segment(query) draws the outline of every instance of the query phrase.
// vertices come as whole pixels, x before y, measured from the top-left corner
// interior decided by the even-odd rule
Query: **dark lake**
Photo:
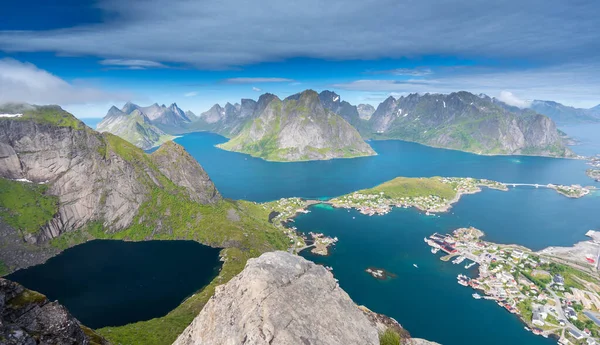
[[[92,328],[99,328],[107,326],[117,326],[163,316],[176,307],[186,298],[209,283],[219,272],[221,265],[219,258],[220,249],[208,247],[192,241],[162,241],[130,242],[106,240],[94,240],[69,249],[43,264],[15,272],[6,278],[20,283],[30,289],[43,293],[51,300],[57,300],[68,308],[71,313],[84,324]]]

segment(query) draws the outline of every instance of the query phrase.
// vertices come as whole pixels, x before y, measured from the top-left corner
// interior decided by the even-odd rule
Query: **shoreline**
[[[518,317],[526,326],[526,330],[531,331],[535,334],[562,340],[569,339],[572,343],[579,344],[572,336],[571,329],[576,330],[585,338],[592,338],[600,333],[600,325],[594,324],[590,318],[586,319],[587,312],[600,312],[600,277],[596,265],[590,270],[591,261],[587,257],[587,267],[565,262],[564,257],[548,255],[551,247],[535,252],[523,246],[515,245],[504,245],[481,240],[485,233],[473,227],[455,229],[450,235],[434,234],[424,240],[428,245],[437,249],[431,251],[435,255],[440,249],[450,254],[440,259],[450,256],[458,256],[452,264],[460,264],[465,259],[473,262],[464,267],[467,269],[476,263],[478,267],[477,277],[471,278],[459,273],[457,280],[459,284],[483,292],[486,300],[494,300],[497,304]],[[576,252],[581,252],[581,243],[594,244],[593,249],[599,253],[600,243],[595,240],[600,234],[590,231],[587,236],[592,237],[593,241],[581,242],[570,248],[558,248],[565,250],[571,249]],[[478,293],[474,293],[473,298],[482,299]]]

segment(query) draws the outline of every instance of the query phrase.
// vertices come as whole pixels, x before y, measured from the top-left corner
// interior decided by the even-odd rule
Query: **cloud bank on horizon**
[[[491,2],[486,0],[448,1],[399,0],[327,1],[310,0],[299,3],[271,0],[256,3],[239,0],[209,2],[161,0],[134,1],[100,0],[90,4],[82,2],[94,15],[82,15],[80,20],[51,15],[52,7],[40,5],[39,16],[50,22],[39,24],[32,12],[16,14],[30,19],[0,24],[0,49],[7,57],[40,56],[59,60],[64,56],[96,59],[95,65],[114,80],[144,76],[144,83],[156,83],[165,89],[166,74],[149,74],[163,69],[174,75],[180,70],[211,71],[211,87],[220,89],[245,87],[248,93],[266,89],[275,93],[290,93],[289,87],[301,82],[303,88],[347,90],[350,100],[380,100],[391,93],[471,91],[507,99],[515,104],[527,105],[519,99],[549,99],[577,106],[591,106],[600,103],[600,34],[597,14],[600,10],[600,2],[593,0],[515,0]],[[0,99],[35,97],[55,103],[81,103],[121,98],[98,87],[79,88],[50,68],[46,71],[23,62],[30,70],[48,74],[63,81],[59,88],[50,77],[42,78],[48,91],[43,97],[22,79],[14,91],[8,90],[8,73],[21,73],[24,67],[13,61],[0,70],[3,92]],[[187,90],[172,93],[190,101],[200,99],[204,92]],[[295,59],[312,59],[309,65],[300,67],[290,62]],[[332,61],[348,67],[341,70],[330,70],[326,63]]]

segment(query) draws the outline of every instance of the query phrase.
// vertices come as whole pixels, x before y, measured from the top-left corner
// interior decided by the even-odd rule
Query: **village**
[[[478,276],[474,278],[461,274],[457,277],[457,283],[477,291],[471,296],[476,299],[492,300],[507,311],[519,316],[526,325],[525,329],[537,335],[556,338],[559,344],[568,344],[587,345],[600,344],[600,280],[597,272],[600,243],[598,233],[592,231],[587,234],[593,238],[586,243],[585,255],[581,256],[581,245],[577,251],[580,257],[569,256],[567,250],[533,252],[526,248],[513,245],[500,245],[480,240],[484,232],[474,228],[463,228],[455,230],[451,235],[434,234],[424,240],[431,248],[432,253],[443,252],[447,254],[440,259],[457,264],[465,263],[466,269],[478,264]]]
[[[299,233],[296,227],[291,225],[294,221],[294,217],[299,213],[309,213],[308,207],[321,202],[314,200],[306,200],[299,198],[283,198],[279,200],[263,204],[263,208],[272,211],[269,215],[269,221],[286,234],[290,242],[289,252],[294,253],[298,253],[306,249],[311,248],[312,253],[325,256],[329,254],[328,248],[333,245],[338,241],[338,237],[328,237],[321,233],[310,232],[306,235]]]
[[[474,194],[480,192],[482,187],[486,187],[500,190],[507,191],[508,187],[504,184],[498,182],[483,179],[465,178],[438,178],[442,183],[448,185],[452,190],[453,197],[449,198],[434,194],[427,195],[423,193],[408,193],[402,196],[392,197],[385,191],[374,192],[373,190],[365,190],[356,192],[336,198],[334,198],[328,201],[332,206],[340,208],[352,208],[357,209],[360,213],[371,216],[376,215],[384,215],[390,212],[393,206],[405,208],[414,207],[424,212],[428,215],[441,212],[446,212],[450,209],[451,205],[459,200],[462,195],[467,194]]]

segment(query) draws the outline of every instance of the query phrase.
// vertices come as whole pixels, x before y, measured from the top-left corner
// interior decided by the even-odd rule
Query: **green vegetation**
[[[10,273],[10,270],[7,265],[3,263],[5,262],[0,261],[0,276],[2,276],[6,275]]]
[[[539,288],[543,290],[546,286],[548,284],[552,281],[552,278],[548,276],[534,275],[531,274],[525,271],[521,271],[520,273],[533,283]]]
[[[388,328],[385,332],[380,335],[380,345],[400,345],[401,343],[401,338],[399,334],[392,330],[392,329]]]
[[[530,299],[526,299],[517,304],[518,309],[521,313],[521,315],[524,320],[531,320],[533,315],[533,312],[532,303]]]
[[[8,305],[14,308],[20,308],[29,304],[36,303],[42,303],[46,301],[46,297],[43,295],[37,292],[25,289],[23,292],[18,295],[7,301],[7,305]]]
[[[31,183],[14,181],[2,178],[0,178],[0,217],[9,225],[17,229],[26,233],[36,233],[44,225],[51,220],[58,210],[58,197],[46,195],[47,186]]]
[[[414,178],[398,177],[389,181],[388,181],[373,188],[358,191],[358,193],[365,194],[380,194],[382,191],[386,197],[395,199],[405,197],[423,197],[431,195],[436,195],[448,200],[452,199],[457,195],[452,185],[447,183],[442,182],[441,177],[423,178]]]
[[[51,105],[47,106],[23,106],[13,109],[12,112],[24,114],[20,117],[6,118],[12,120],[23,121],[32,120],[38,123],[51,125],[61,127],[68,127],[76,129],[84,129],[85,125],[71,114],[56,105]]]

